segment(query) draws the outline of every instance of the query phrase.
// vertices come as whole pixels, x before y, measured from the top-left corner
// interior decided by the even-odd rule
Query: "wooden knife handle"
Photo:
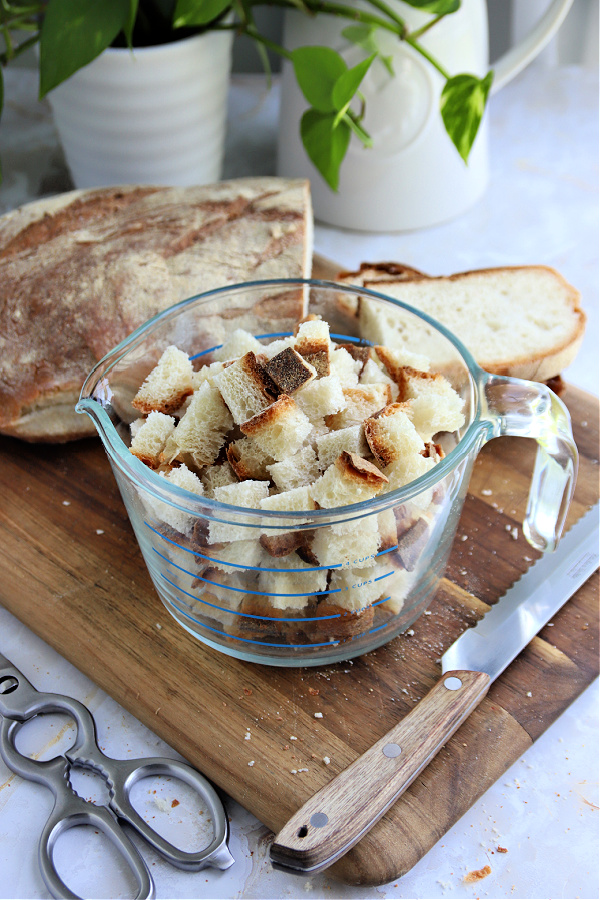
[[[383,815],[437,753],[487,693],[491,681],[486,673],[467,671],[453,671],[445,674],[433,688],[403,720],[347,768],[305,803],[276,836],[271,848],[271,859],[277,866],[298,872],[313,873],[328,867],[348,851]]]

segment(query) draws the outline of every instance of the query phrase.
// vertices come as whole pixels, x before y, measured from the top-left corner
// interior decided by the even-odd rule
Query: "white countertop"
[[[138,842],[152,870],[158,898],[426,898],[598,898],[598,682],[594,683],[405,877],[378,889],[343,886],[324,873],[306,880],[276,872],[269,866],[269,831],[235,802],[225,799],[231,822],[230,848],[236,861],[226,873],[210,869],[192,875],[173,868]],[[490,266],[539,263],[554,266],[580,290],[589,321],[582,351],[565,375],[569,382],[598,395],[598,76],[578,68],[548,69],[535,65],[491,100],[492,182],[483,200],[459,220],[426,231],[385,235],[360,234],[316,225],[315,250],[349,269],[363,261],[394,260],[437,274]],[[25,69],[6,72],[6,106],[0,130],[4,182],[0,190],[0,213],[37,198],[71,188],[47,106],[36,101],[35,75]],[[95,716],[102,745],[114,757],[176,754],[4,609],[0,607],[0,649],[39,689],[68,694],[86,703]],[[0,898],[44,898],[48,895],[38,870],[36,845],[51,806],[51,793],[10,773],[0,760]],[[277,91],[264,95],[261,77],[235,76],[230,98],[230,119],[224,177],[274,173]],[[72,834],[64,838],[64,874],[76,876],[78,889],[97,897],[121,897],[122,876],[117,865],[105,866],[100,877],[88,875],[97,859],[97,840]],[[58,731],[66,722],[52,718],[42,736],[22,730],[23,746],[48,758],[68,746],[68,728],[60,744]],[[475,885],[463,882],[465,873],[489,865],[492,873]],[[94,795],[88,779],[85,796]]]

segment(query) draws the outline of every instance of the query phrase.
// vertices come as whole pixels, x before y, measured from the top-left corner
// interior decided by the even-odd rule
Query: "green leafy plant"
[[[483,79],[468,73],[451,76],[423,45],[420,38],[443,18],[459,10],[462,0],[404,0],[407,4],[432,16],[422,27],[411,31],[402,17],[384,0],[366,0],[360,7],[336,0],[0,0],[0,116],[4,99],[2,68],[34,44],[39,43],[40,99],[98,56],[109,46],[135,47],[166,43],[197,32],[228,29],[253,39],[269,73],[268,49],[291,61],[299,87],[309,105],[300,122],[300,134],[307,154],[330,187],[337,191],[340,169],[353,133],[367,147],[373,143],[364,127],[365,99],[360,90],[364,77],[376,60],[394,77],[392,58],[379,50],[378,35],[384,30],[409,45],[440,73],[444,82],[440,98],[440,112],[446,131],[466,164],[482,119],[493,78],[491,70]],[[363,51],[366,58],[350,69],[340,54],[329,47],[309,46],[290,51],[267,38],[255,25],[255,7],[271,5],[295,9],[308,16],[333,15],[349,21],[341,35]]]

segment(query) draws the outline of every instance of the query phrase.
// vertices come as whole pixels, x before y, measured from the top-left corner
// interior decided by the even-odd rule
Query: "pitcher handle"
[[[524,69],[544,48],[560,27],[572,5],[573,0],[553,0],[540,20],[528,34],[516,46],[505,53],[494,65],[494,79],[490,93],[494,94]]]
[[[540,551],[547,552],[554,550],[560,538],[574,490],[578,467],[578,452],[573,437],[569,412],[563,403],[546,385],[509,377],[497,376],[482,372],[480,393],[483,409],[482,417],[491,427],[490,438],[505,435],[533,437],[537,442],[538,446],[523,529],[525,536],[531,545]]]

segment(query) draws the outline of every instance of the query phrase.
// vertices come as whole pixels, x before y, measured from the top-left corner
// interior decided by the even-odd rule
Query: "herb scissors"
[[[78,898],[59,877],[54,860],[54,850],[59,836],[73,826],[91,825],[103,832],[123,856],[138,884],[137,900],[154,897],[154,883],[144,860],[121,826],[119,820],[127,822],[170,863],[181,869],[196,871],[209,865],[221,869],[227,868],[235,862],[227,847],[228,825],[223,805],[212,785],[195,769],[181,761],[158,757],[129,760],[115,760],[105,755],[98,747],[94,720],[89,710],[79,701],[62,695],[37,691],[16,667],[0,653],[0,754],[8,767],[24,778],[44,785],[54,793],[54,806],[41,835],[39,846],[39,865],[46,886],[54,898]],[[193,852],[182,851],[163,838],[136,812],[130,801],[131,790],[139,780],[152,775],[166,775],[179,779],[195,790],[207,805],[213,824],[213,840],[204,850]],[[22,724],[39,714],[65,712],[75,720],[77,732],[74,744],[62,755],[46,761],[39,761],[22,755],[15,747],[16,735]],[[105,777],[110,794],[108,805],[100,806],[81,798],[71,787],[69,776],[72,767],[90,769]]]

